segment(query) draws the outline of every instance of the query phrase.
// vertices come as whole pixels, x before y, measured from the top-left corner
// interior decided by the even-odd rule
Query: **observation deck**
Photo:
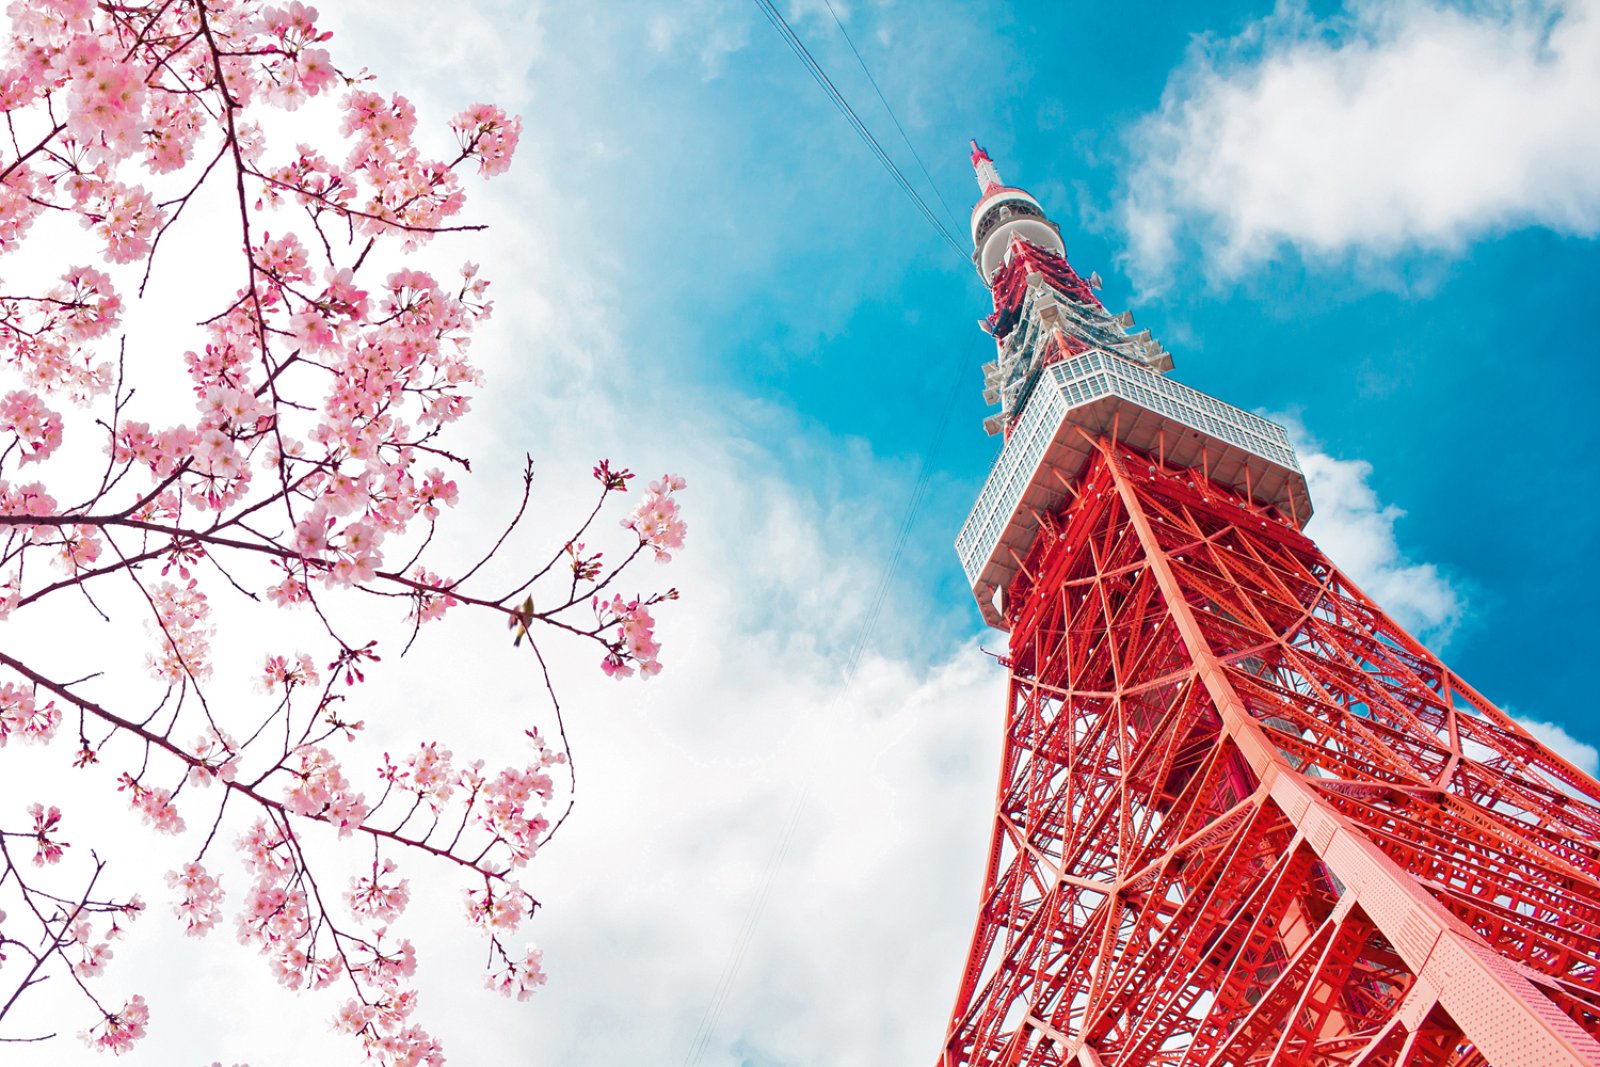
[[[1302,527],[1313,513],[1304,478],[1285,428],[1197,391],[1122,357],[1100,350],[1091,350],[1043,368],[954,545],[984,619],[995,628],[1007,630],[999,594],[1013,582],[1039,531],[1039,517],[1058,507],[1067,496],[1065,486],[1083,471],[1095,448],[1076,429],[1080,427],[1092,436],[1108,436],[1180,467],[1205,468],[1211,482],[1236,490],[1258,504],[1274,506]]]

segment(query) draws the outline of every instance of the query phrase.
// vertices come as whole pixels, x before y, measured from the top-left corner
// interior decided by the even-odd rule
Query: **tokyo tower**
[[[1600,784],[1539,743],[1389,618],[1300,531],[1312,513],[1305,480],[1284,428],[1171,380],[1169,354],[1125,312],[1113,317],[1067,260],[1059,230],[1029,193],[1003,184],[986,152],[972,144],[981,197],[971,217],[975,262],[992,295],[997,360],[984,366],[989,431],[1005,435],[1002,450],[955,544],[985,621],[1009,635],[1004,749],[976,926],[939,1065],[1480,1065],[1600,1065]]]

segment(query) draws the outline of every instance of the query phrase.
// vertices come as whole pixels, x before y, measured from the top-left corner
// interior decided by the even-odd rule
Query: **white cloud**
[[[1436,648],[1445,645],[1464,612],[1464,595],[1434,564],[1411,561],[1399,543],[1395,524],[1406,514],[1399,506],[1381,501],[1369,481],[1373,467],[1365,460],[1340,459],[1325,453],[1293,417],[1273,416],[1290,428],[1316,513],[1306,529],[1329,558],[1398,623]]]
[[[496,530],[526,448],[538,458],[534,526],[552,539],[589,488],[588,465],[604,454],[653,476],[666,467],[688,474],[689,547],[670,569],[640,576],[681,586],[686,598],[659,613],[667,672],[649,683],[605,681],[588,646],[556,665],[580,772],[577,814],[523,880],[546,905],[525,932],[545,949],[551,984],[529,1005],[510,1004],[478,988],[482,946],[462,918],[459,883],[403,856],[416,897],[405,923],[425,962],[418,1022],[443,1037],[453,1062],[577,1066],[681,1061],[722,976],[785,821],[798,804],[799,820],[701,1064],[718,1067],[750,1060],[864,1065],[927,1058],[936,1050],[970,936],[991,810],[1005,672],[973,646],[928,649],[904,638],[924,612],[891,602],[849,690],[841,682],[911,486],[907,472],[745,398],[693,396],[642,382],[636,366],[650,346],[619,313],[632,281],[604,261],[552,256],[570,231],[589,228],[578,189],[557,200],[561,161],[535,151],[537,115],[506,188],[472,189],[474,217],[493,221],[488,247],[454,245],[429,255],[481,258],[499,304],[475,351],[491,377],[462,448],[477,459],[455,533]],[[152,1031],[124,1064],[359,1062],[358,1049],[326,1026],[340,996],[286,993],[226,929],[199,943],[180,937],[158,874],[192,856],[197,840],[149,842],[108,780],[89,799],[65,796],[66,737],[40,762],[18,763],[37,749],[0,752],[0,812],[37,798],[64,802],[79,849],[100,844],[111,884],[142,889],[151,904],[103,981],[108,1000],[137,989],[151,1000]],[[504,629],[441,625],[402,661],[389,656],[362,696],[373,742],[402,747],[439,735],[464,759],[487,754],[528,723],[550,726],[538,685],[509,653]],[[377,11],[341,38],[351,50],[373,32],[399,55],[457,56],[482,29],[478,16],[419,22]],[[7,1067],[103,1063],[70,1035],[84,1023],[78,1005],[46,988],[27,1010],[65,1036],[5,1052]],[[424,60],[404,78],[376,63],[383,85],[405,88],[434,127],[482,90],[447,83],[448,64]],[[233,910],[248,883],[223,851],[217,858]],[[224,627],[217,643],[253,652],[261,638]],[[198,827],[203,801],[186,792]],[[142,634],[121,647],[136,660]],[[491,56],[514,50],[501,34]]]
[[[745,48],[750,42],[750,21],[742,5],[736,6],[727,0],[691,0],[653,12],[647,22],[647,39],[652,50],[659,54],[670,54],[689,49],[697,56],[701,77],[709,80],[720,75],[729,56]]]
[[[416,939],[421,957],[419,1022],[443,1040],[453,1062],[575,1067],[681,1061],[735,951],[752,900],[766,899],[703,1059],[703,1067],[772,1062],[876,1065],[932,1055],[944,1026],[971,928],[989,824],[1005,673],[971,643],[944,656],[867,654],[847,688],[844,663],[874,589],[893,515],[850,515],[776,473],[772,455],[743,438],[739,422],[709,433],[670,419],[618,442],[689,472],[689,546],[670,568],[641,577],[681,585],[686,599],[659,612],[666,672],[648,683],[601,679],[592,650],[550,643],[578,765],[580,800],[572,821],[522,878],[545,906],[524,932],[544,949],[550,984],[528,1005],[507,1002],[477,987],[482,945],[462,918],[458,879],[401,854],[415,897],[400,932]],[[291,995],[276,986],[263,959],[235,945],[226,929],[199,943],[180,937],[158,874],[184,860],[197,842],[148,842],[112,789],[109,770],[97,794],[67,806],[76,843],[101,846],[112,884],[142,886],[151,905],[102,983],[111,996],[143,991],[152,1003],[152,1032],[124,1063],[248,1062],[256,1067],[302,1062],[357,1062],[356,1049],[325,1026],[341,996]],[[357,696],[378,747],[408,747],[424,736],[444,737],[460,758],[495,754],[509,731],[550,722],[538,684],[509,649],[503,629],[470,624],[434,628],[407,659],[386,662]],[[552,515],[570,515],[590,459],[573,411],[548,430],[574,444],[543,454],[539,500]],[[69,1037],[7,1053],[13,1067],[96,1064],[102,1061]],[[2,810],[64,791],[37,762],[25,781],[8,761],[0,772]],[[497,485],[479,481],[460,526],[490,529]],[[71,1033],[82,1017],[78,1004],[40,997],[29,1011]],[[232,910],[247,882],[222,849],[218,857]],[[791,812],[798,827],[780,864],[767,872]],[[199,826],[205,800],[189,795],[191,822]],[[602,402],[586,414],[611,422],[617,413]],[[60,765],[72,754],[64,738],[50,753]],[[636,440],[653,432],[675,440],[673,447]],[[898,613],[891,607],[878,629],[892,634]],[[482,413],[508,422],[517,406]]]
[[[473,101],[492,101],[515,111],[524,108],[532,69],[553,59],[546,35],[547,5],[505,0],[478,0],[450,5],[447,14],[438,9],[408,9],[401,3],[390,7],[386,18],[364,18],[360,5],[326,4],[318,23],[334,31],[336,59],[369,63],[385,88],[411,97],[425,78],[449,88],[439,105],[457,110]]]
[[[1432,0],[1356,0],[1345,16],[1321,23],[1290,4],[1228,41],[1201,40],[1168,85],[1159,110],[1134,131],[1132,169],[1121,211],[1131,273],[1149,289],[1160,285],[1185,241],[1194,241],[1213,278],[1232,278],[1289,248],[1310,259],[1383,256],[1410,248],[1453,249],[1482,234],[1532,224],[1583,236],[1600,230],[1600,4],[1589,0],[1452,5]]]
[[[1542,721],[1519,717],[1517,721],[1543,744],[1592,777],[1600,774],[1600,749],[1574,737],[1559,725]]]

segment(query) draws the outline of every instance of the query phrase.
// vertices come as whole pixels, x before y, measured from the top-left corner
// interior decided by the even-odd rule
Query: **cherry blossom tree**
[[[523,1000],[545,981],[538,950],[513,941],[537,902],[517,877],[569,811],[575,783],[564,734],[506,722],[521,751],[507,766],[456,759],[444,737],[364,764],[340,756],[385,708],[361,702],[362,682],[401,653],[362,630],[378,610],[408,634],[475,611],[504,620],[507,655],[523,656],[561,725],[543,642],[560,634],[562,655],[592,653],[608,676],[652,675],[660,669],[653,610],[676,592],[623,590],[641,555],[665,562],[684,542],[675,475],[656,480],[629,509],[631,472],[599,462],[593,510],[573,517],[571,536],[537,555],[518,540],[535,500],[531,460],[500,529],[487,532],[475,565],[437,573],[461,474],[471,468],[450,437],[481,381],[468,344],[491,310],[487,283],[470,264],[451,274],[423,255],[468,239],[463,181],[507,170],[521,125],[494,105],[471,105],[427,138],[409,102],[334,64],[314,7],[244,0],[15,0],[0,67],[7,144],[0,147],[0,638],[0,744],[35,745],[27,761],[53,761],[61,794],[0,815],[0,1042],[43,1039],[55,1026],[28,1013],[29,993],[50,977],[81,992],[83,1040],[120,1053],[160,1020],[141,994],[103,988],[115,937],[150,904],[197,938],[227,920],[288,989],[330,989],[333,1022],[383,1064],[440,1063],[441,1048],[414,1016],[416,954],[405,933],[409,862],[452,869],[462,881],[464,923],[487,940],[487,986]],[[125,886],[93,849],[93,825],[72,824],[70,798],[102,767],[150,832],[193,844],[160,886]],[[90,646],[65,639],[80,616],[117,627],[118,641]],[[254,696],[213,666],[244,655],[259,665]],[[309,835],[337,836],[344,869],[313,858]],[[178,310],[141,334],[127,326],[157,300]],[[216,853],[234,848],[248,884],[226,886]],[[510,548],[535,564],[504,578]],[[288,631],[293,647],[265,643]]]

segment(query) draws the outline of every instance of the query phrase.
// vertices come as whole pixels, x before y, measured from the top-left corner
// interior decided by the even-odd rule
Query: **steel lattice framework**
[[[998,588],[1011,672],[995,822],[976,928],[940,1065],[1120,1064],[1600,1065],[1600,787],[1473,690],[1377,607],[1299,531],[1294,477],[1268,501],[1248,473],[1281,469],[1241,451],[1242,488],[1214,464],[1228,444],[1146,406],[1084,391],[1024,484],[1051,483],[1052,502],[1037,508],[1021,488],[1009,520],[982,525],[963,558],[977,589]],[[1048,367],[1051,339],[1064,356],[1084,347],[1081,332],[1043,321],[1033,363]],[[1032,289],[1050,280],[1026,261],[1055,254],[1009,234],[1008,262],[1030,268]],[[1023,374],[1008,433],[1042,388]],[[996,285],[997,316],[1027,298]],[[1172,451],[1195,439],[1198,462],[1176,462]]]

